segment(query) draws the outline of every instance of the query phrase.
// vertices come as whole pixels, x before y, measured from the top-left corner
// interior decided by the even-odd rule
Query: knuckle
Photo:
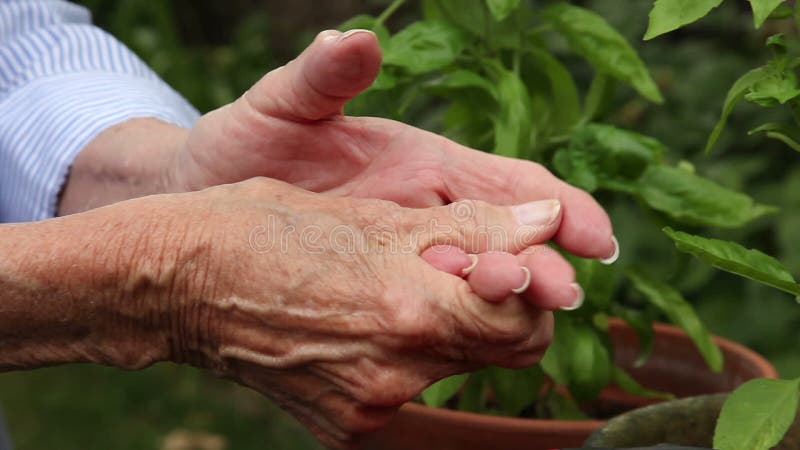
[[[372,199],[360,199],[356,200],[352,199],[346,199],[343,210],[344,216],[353,221],[358,228],[364,232],[365,238],[377,241],[381,243],[390,243],[397,239],[397,231],[402,229],[403,219],[402,208],[397,204],[391,201]]]
[[[539,362],[552,342],[554,321],[551,313],[543,313],[536,320],[536,325],[533,332],[529,334],[526,339],[516,346],[514,354],[507,362],[507,367],[517,368],[528,367]]]
[[[485,311],[480,307],[477,312],[469,314],[464,320],[462,334],[468,342],[465,356],[468,360],[510,367],[526,367],[538,361],[543,355],[552,338],[553,319],[551,313],[527,308],[522,302],[507,301],[504,305],[490,305],[494,310]]]
[[[453,204],[451,208],[451,215],[452,221],[457,229],[456,235],[462,248],[481,248],[485,251],[507,251],[510,240],[514,238],[509,232],[504,222],[500,220],[501,215],[495,206],[484,201],[474,200],[463,200]]]
[[[486,212],[488,207],[488,203],[478,200],[465,199],[452,203],[449,207],[451,218],[458,223],[468,227],[476,228],[486,224]]]
[[[222,185],[223,187],[231,190],[230,193],[239,196],[250,199],[256,199],[260,200],[280,198],[286,195],[294,192],[294,188],[290,185],[284,183],[267,177],[258,176],[240,182],[228,185]]]
[[[415,376],[396,369],[387,369],[374,372],[370,378],[370,382],[363,385],[355,397],[363,404],[370,407],[397,407],[413,399],[425,387]]]
[[[437,322],[438,313],[434,310],[435,306],[431,302],[417,301],[412,300],[413,295],[407,292],[394,295],[385,293],[384,302],[388,309],[381,326],[383,334],[397,339],[400,347],[405,348],[412,348],[434,344],[439,336],[441,328],[441,324]]]
[[[417,173],[415,178],[417,183],[423,188],[425,192],[443,192],[445,184],[442,176],[440,167],[432,167],[434,168],[419,170]]]
[[[524,335],[525,339],[520,342],[517,350],[522,353],[537,352],[544,352],[552,341],[554,321],[552,313],[544,311],[537,310],[531,313],[531,316],[527,322]]]
[[[528,338],[531,331],[529,322],[525,316],[524,306],[521,302],[510,299],[501,304],[491,304],[479,299],[466,304],[471,306],[464,321],[463,333],[468,337],[479,342],[486,344],[508,346],[512,345],[516,346],[522,341]]]
[[[258,192],[268,188],[273,183],[270,179],[266,177],[258,176],[259,177],[254,177],[244,181],[241,184],[242,187]]]

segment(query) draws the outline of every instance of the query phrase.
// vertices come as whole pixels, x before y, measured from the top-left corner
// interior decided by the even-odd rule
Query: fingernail
[[[612,236],[612,240],[614,244],[614,250],[612,255],[599,261],[603,264],[608,265],[612,264],[618,260],[620,252],[618,240],[615,236]]]
[[[530,270],[526,267],[520,267],[521,271],[522,270],[525,275],[525,280],[522,286],[519,287],[515,289],[512,289],[512,292],[516,294],[520,294],[527,290],[530,285],[531,281],[531,275]]]
[[[327,30],[322,32],[318,35],[325,41],[328,41],[333,40],[339,38],[342,34],[342,33],[336,30]]]
[[[474,270],[478,263],[478,256],[474,254],[468,254],[467,256],[471,259],[472,263],[467,267],[462,270],[462,274],[465,276],[472,272]]]
[[[275,74],[284,69],[285,66],[280,66],[274,69],[273,69],[266,74],[266,75],[270,75]]]
[[[338,42],[344,41],[345,40],[352,36],[363,33],[367,33],[372,35],[375,36],[375,33],[373,31],[364,29],[352,29],[338,36],[337,41]]]
[[[552,224],[559,216],[561,208],[561,203],[557,200],[545,200],[541,201],[537,201],[514,206],[512,209],[520,225],[537,226],[546,226]]]
[[[583,305],[585,296],[584,292],[581,286],[577,283],[572,283],[570,286],[572,287],[576,295],[575,300],[571,306],[562,307],[559,309],[566,311],[571,311],[579,309]]]

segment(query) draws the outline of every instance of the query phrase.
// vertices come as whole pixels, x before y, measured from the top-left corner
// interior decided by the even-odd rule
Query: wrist
[[[131,369],[142,368],[160,360],[173,359],[183,340],[175,311],[184,311],[181,305],[189,270],[196,277],[204,256],[193,231],[177,223],[168,198],[162,196],[157,203],[143,199],[68,217],[30,224],[4,225],[0,240],[1,254],[10,256],[0,263],[0,341],[0,369],[28,368],[72,362],[91,362]]]
[[[150,118],[136,118],[110,127],[99,134],[79,153],[72,165],[59,201],[58,215],[72,214],[129,199],[155,194],[179,192],[173,177],[173,168],[176,155],[185,144],[188,134],[187,129]]]

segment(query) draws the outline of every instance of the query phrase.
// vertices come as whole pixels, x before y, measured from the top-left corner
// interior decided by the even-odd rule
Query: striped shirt
[[[190,127],[199,115],[189,103],[167,85],[134,54],[116,39],[91,24],[90,14],[85,8],[60,0],[0,0],[0,222],[19,222],[39,220],[55,216],[58,196],[66,178],[71,163],[82,148],[104,129],[132,118],[143,117],[156,118],[179,126]]]

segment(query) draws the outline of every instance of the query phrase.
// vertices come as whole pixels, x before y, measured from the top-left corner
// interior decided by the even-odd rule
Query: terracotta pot
[[[478,450],[509,449],[544,450],[568,447],[580,447],[590,434],[606,422],[599,420],[575,421],[513,418],[492,416],[428,407],[415,403],[408,403],[402,407],[391,424],[368,439],[364,448],[371,450]],[[682,397],[730,391],[746,380],[759,377],[776,377],[777,373],[773,366],[758,354],[732,341],[715,337],[724,355],[725,363],[722,373],[714,373],[709,370],[695,346],[685,333],[677,327],[655,323],[655,339],[653,352],[646,364],[638,368],[631,367],[639,352],[638,335],[621,320],[611,319],[610,334],[614,349],[616,363],[625,368],[643,385],[652,389],[670,392]],[[633,396],[610,387],[601,394],[600,402],[605,408],[629,410],[655,402],[651,399]]]
[[[588,448],[615,448],[652,446],[662,443],[668,443],[676,445],[712,447],[715,425],[727,394],[715,394],[665,402],[635,410],[611,419],[602,427],[594,432],[584,445]],[[779,450],[797,450],[800,446],[800,417],[799,415],[782,440],[774,449]]]

